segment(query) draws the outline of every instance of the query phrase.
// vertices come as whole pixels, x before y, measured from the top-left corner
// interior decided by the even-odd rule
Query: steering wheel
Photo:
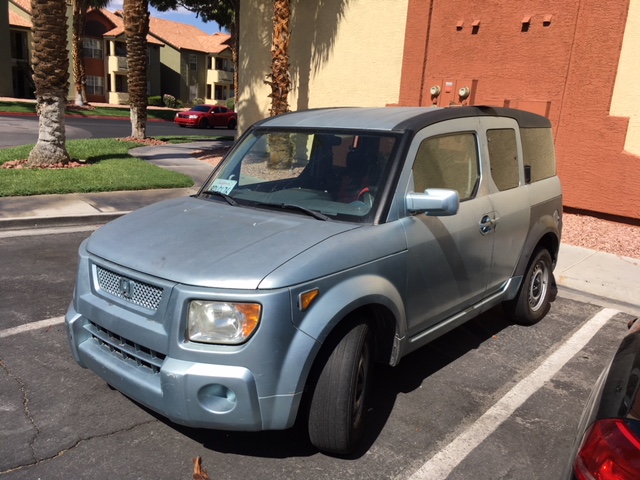
[[[370,187],[366,186],[368,187],[365,187],[358,193],[357,197],[357,201],[359,201],[363,202],[366,206],[371,207],[373,204],[375,197]]]

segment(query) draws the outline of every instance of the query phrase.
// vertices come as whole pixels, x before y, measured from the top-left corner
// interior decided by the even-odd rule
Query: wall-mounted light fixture
[[[550,14],[546,15],[545,15],[543,19],[543,26],[547,27],[550,26],[552,18],[552,15]]]
[[[480,26],[480,20],[474,20],[472,24],[472,34],[474,34],[474,35],[478,33]]]
[[[531,22],[531,16],[529,15],[525,15],[521,21],[522,26],[521,29],[522,32],[528,32]]]
[[[456,29],[457,31],[461,31],[463,29],[464,21],[465,20],[458,20],[457,24],[456,25]]]

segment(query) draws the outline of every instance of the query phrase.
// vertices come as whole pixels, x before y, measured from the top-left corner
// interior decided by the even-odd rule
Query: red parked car
[[[174,122],[181,127],[188,127],[207,128],[222,127],[230,129],[235,129],[237,125],[237,113],[224,106],[204,105],[198,105],[187,111],[177,113]]]

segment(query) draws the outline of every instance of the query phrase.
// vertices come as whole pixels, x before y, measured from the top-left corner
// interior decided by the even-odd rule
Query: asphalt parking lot
[[[382,366],[376,370],[375,400],[369,412],[373,424],[362,450],[346,459],[321,454],[310,445],[302,427],[282,432],[245,433],[199,430],[174,425],[109,388],[99,377],[79,367],[71,357],[62,320],[75,282],[76,248],[92,229],[71,229],[50,231],[25,231],[18,235],[0,236],[0,282],[3,301],[0,305],[0,477],[9,479],[114,478],[192,479],[193,459],[199,455],[211,478],[310,479],[356,478],[361,479],[523,479],[558,478],[564,466],[582,407],[596,378],[615,350],[632,316],[616,308],[605,308],[592,299],[560,294],[548,316],[533,328],[511,325],[497,308],[455,330],[408,357],[396,368]]]

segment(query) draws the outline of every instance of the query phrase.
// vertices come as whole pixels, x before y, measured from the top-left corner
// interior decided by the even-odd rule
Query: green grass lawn
[[[78,110],[73,108],[73,104],[69,104],[66,111],[67,115],[76,115],[88,117],[93,116],[124,117],[129,118],[130,112],[128,107],[117,108],[115,107],[96,107],[92,110]],[[0,112],[15,113],[36,113],[36,103],[26,102],[14,102],[0,101]],[[177,110],[165,109],[159,110],[151,109],[147,109],[148,119],[159,119],[169,121],[173,121]]]
[[[30,195],[151,189],[162,188],[178,188],[191,187],[194,181],[188,176],[161,168],[129,155],[128,150],[142,145],[132,142],[123,142],[113,139],[89,139],[87,140],[71,140],[66,143],[68,151],[73,160],[86,162],[88,166],[70,169],[49,170],[41,169],[36,170],[26,169],[0,169],[0,196],[26,196]],[[0,150],[0,165],[12,160],[26,159],[34,145],[28,145]]]

